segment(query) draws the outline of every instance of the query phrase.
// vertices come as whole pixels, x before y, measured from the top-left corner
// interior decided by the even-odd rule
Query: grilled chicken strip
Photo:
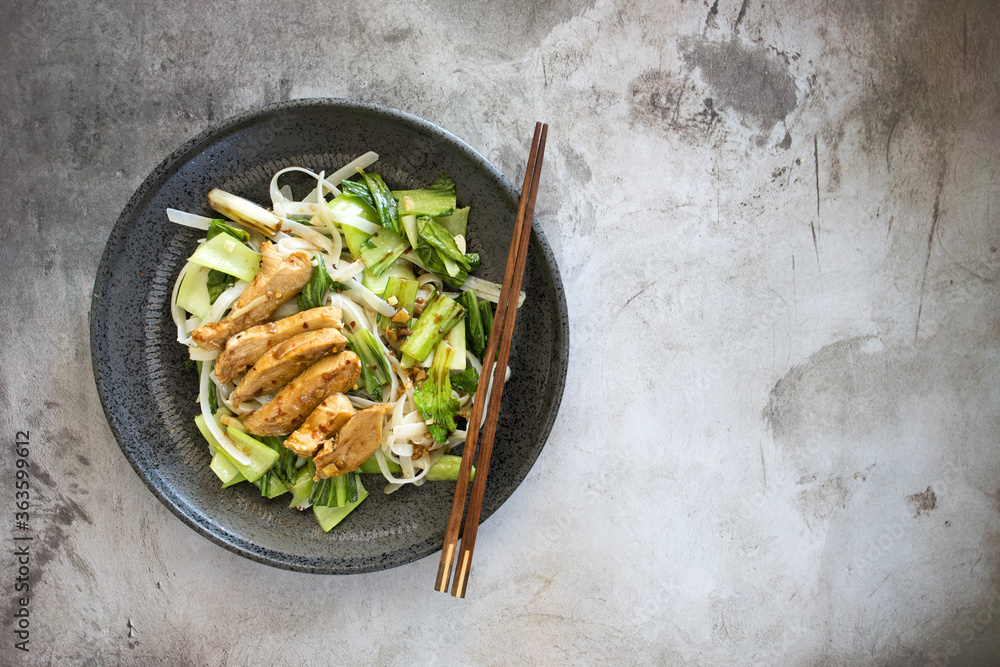
[[[215,363],[214,372],[221,383],[231,382],[237,375],[256,362],[271,348],[301,333],[332,327],[338,329],[342,329],[342,313],[340,308],[330,306],[310,309],[274,322],[270,322],[254,326],[229,338]]]
[[[316,470],[314,480],[336,476],[355,470],[374,453],[381,443],[384,417],[395,408],[391,402],[373,405],[358,412],[341,428],[334,438],[323,443],[323,447],[314,459]]]
[[[312,276],[312,266],[305,251],[294,252],[285,260],[269,241],[260,246],[262,257],[259,270],[247,288],[234,304],[231,312],[219,322],[204,325],[192,331],[192,338],[201,347],[207,349],[220,349],[231,336],[267,320],[278,307],[297,294]]]
[[[328,355],[336,353],[344,349],[348,341],[338,329],[332,327],[298,334],[274,347],[262,356],[245,375],[231,395],[232,402],[240,402],[277,391],[316,361]]]
[[[353,387],[360,376],[361,361],[353,352],[343,351],[334,356],[325,357],[308,368],[277,392],[273,399],[248,415],[244,420],[244,426],[250,432],[261,436],[290,434],[301,425],[312,411],[329,395],[343,392]]]
[[[346,395],[337,393],[329,396],[321,402],[300,427],[293,432],[284,442],[284,446],[299,456],[310,457],[314,455],[324,441],[334,437],[355,413],[355,409]]]

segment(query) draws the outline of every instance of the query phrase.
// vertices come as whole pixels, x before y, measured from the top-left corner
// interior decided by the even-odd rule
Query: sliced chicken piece
[[[310,457],[314,455],[324,441],[334,437],[347,422],[356,412],[348,397],[341,393],[336,393],[323,400],[307,418],[304,423],[285,440],[284,446],[299,456]]]
[[[327,328],[342,329],[342,312],[340,308],[330,306],[310,309],[274,322],[269,322],[251,327],[229,338],[215,363],[214,372],[221,383],[230,382],[248,367],[252,365],[270,349],[294,336],[305,332]]]
[[[316,470],[314,480],[336,476],[355,470],[376,451],[382,440],[383,423],[386,415],[394,409],[392,402],[373,405],[358,412],[341,428],[334,438],[323,443],[323,447],[314,459]]]
[[[301,425],[312,411],[328,396],[335,393],[342,393],[355,385],[360,375],[361,364],[357,355],[349,351],[342,351],[336,355],[323,358],[310,366],[297,377],[279,390],[273,399],[248,415],[244,420],[244,427],[252,433],[263,436],[290,434]]]
[[[277,391],[316,361],[326,356],[339,352],[345,348],[348,341],[340,331],[333,327],[299,334],[275,346],[261,357],[246,374],[232,393],[231,401],[240,402]]]
[[[312,267],[308,255],[303,251],[294,252],[284,259],[271,242],[265,242],[261,247],[262,257],[259,270],[243,293],[234,304],[230,313],[219,322],[210,323],[197,328],[192,332],[192,338],[201,347],[207,349],[220,349],[230,337],[255,325],[265,322],[278,307],[297,294],[311,277]]]

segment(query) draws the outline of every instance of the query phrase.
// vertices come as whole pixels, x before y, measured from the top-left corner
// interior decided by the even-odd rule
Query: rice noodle
[[[338,186],[345,179],[354,175],[360,169],[365,169],[380,159],[378,154],[372,151],[369,151],[334,172],[328,180]]]
[[[360,259],[340,268],[336,268],[332,270],[328,267],[328,273],[331,279],[338,282],[345,282],[353,278],[362,273],[365,267],[364,263]]]
[[[289,202],[290,194],[287,197],[281,188],[277,185],[279,177],[290,172],[299,172],[307,174],[315,179],[320,176],[314,172],[306,168],[295,166],[291,166],[280,170],[273,175],[269,187],[270,194],[272,202],[272,207]],[[332,192],[339,194],[340,192],[334,183],[324,180],[321,183]],[[304,201],[309,201],[307,197]]]
[[[463,290],[474,290],[479,298],[490,301],[494,303],[498,303],[502,286],[500,284],[485,280],[472,275],[468,275],[463,285]],[[522,305],[526,297],[525,292],[520,290],[518,297],[518,308]]]
[[[285,218],[281,218],[282,229],[293,233],[297,236],[309,241],[327,253],[335,257],[339,257],[339,252],[335,252],[336,247],[331,239],[321,234],[313,228],[292,220]]]
[[[380,226],[365,219],[355,215],[342,212],[329,211],[331,216],[338,224],[350,226],[368,234],[373,234],[379,230]]]
[[[308,240],[286,235],[278,240],[275,246],[284,259],[292,254],[299,251],[314,252],[322,249],[314,243]]]
[[[189,346],[189,358],[194,361],[202,361],[202,362],[215,360],[220,355],[220,350],[208,350],[195,346]]]
[[[426,273],[418,277],[418,284],[422,287],[426,285],[431,284],[436,290],[441,291],[443,288],[443,280],[432,273]]]
[[[180,286],[186,274],[191,268],[192,264],[189,262],[182,267],[174,284],[170,299],[171,315],[177,329],[177,338],[178,342],[184,345],[192,345],[192,340],[186,325],[187,320],[184,314],[184,310],[177,304],[177,297]]]
[[[216,300],[208,314],[203,321],[203,324],[211,323],[220,321],[225,313],[234,302],[242,295],[249,283],[245,281],[239,280],[233,286],[222,292]]]
[[[355,278],[345,282],[349,288],[348,290],[354,297],[359,299],[374,310],[380,314],[390,318],[396,313],[396,309],[376,295]]]
[[[211,382],[210,374],[214,368],[214,363],[206,362],[202,365],[200,381],[199,401],[202,413],[207,427],[227,455],[240,464],[247,465],[251,462],[250,458],[234,443],[228,437],[222,430],[211,411],[208,399],[208,383]]]
[[[233,318],[237,318],[250,311],[267,302],[268,297],[267,294],[262,294],[251,300],[251,301],[237,309],[232,311],[231,316]]]
[[[213,219],[202,216],[170,208],[166,209],[168,219],[173,223],[188,227],[205,231],[208,230]]]

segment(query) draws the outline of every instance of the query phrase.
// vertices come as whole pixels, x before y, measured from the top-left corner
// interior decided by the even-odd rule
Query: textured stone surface
[[[451,3],[437,0],[419,4],[390,1],[364,7],[337,3],[11,3],[3,8],[0,165],[3,220],[0,397],[6,407],[0,501],[13,537],[15,431],[30,430],[33,532],[30,654],[12,648],[14,556],[0,556],[1,662],[151,664],[327,663],[346,658],[372,663],[991,664],[1000,659],[1000,328],[997,281],[1000,276],[1000,11],[990,2],[572,2]],[[331,578],[280,571],[239,558],[195,534],[159,504],[130,469],[103,418],[91,372],[87,317],[95,271],[107,234],[129,196],[166,154],[214,122],[260,103],[310,96],[355,98],[401,108],[450,129],[519,184],[535,119],[552,125],[535,222],[546,230],[561,269],[570,309],[572,360],[563,406],[548,444],[523,486],[481,529],[468,600],[434,593],[435,557],[378,574]]]

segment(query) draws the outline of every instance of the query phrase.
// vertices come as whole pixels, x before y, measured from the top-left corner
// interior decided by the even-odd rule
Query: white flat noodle
[[[220,350],[207,350],[193,345],[189,347],[189,358],[192,360],[205,362],[214,360],[220,355]]]
[[[359,410],[361,410],[376,404],[376,402],[356,395],[349,395],[348,397],[353,407]]]
[[[314,229],[295,221],[283,218],[281,222],[282,229],[291,234],[307,240],[331,255],[336,256],[340,253],[334,254],[335,248],[334,243],[328,238]]]
[[[331,217],[329,208],[328,208],[324,193],[324,172],[321,172],[318,177],[318,184],[315,193],[317,205],[317,211],[316,216],[323,225],[327,227],[331,234],[331,237],[336,237],[336,241],[339,242],[339,233]],[[339,255],[339,251],[330,253],[336,256]],[[340,194],[339,190],[333,190],[336,195]]]
[[[379,158],[377,153],[369,151],[332,173],[328,179],[332,184],[339,185],[344,180],[356,174],[358,169],[365,169],[376,162]]]
[[[345,265],[341,268],[332,268],[327,265],[327,272],[332,280],[338,282],[344,282],[353,278],[362,273],[365,267],[364,263],[360,260],[357,260]]]
[[[490,301],[494,303],[498,303],[501,289],[501,285],[469,274],[463,286],[464,290],[474,289],[477,295],[481,299]],[[518,298],[518,308],[522,305],[526,297],[525,292],[520,290]]]
[[[420,414],[418,410],[413,410],[401,418],[400,421],[401,424],[412,424],[419,423],[423,425],[424,421]]]
[[[430,452],[428,456],[420,460],[422,465],[429,469],[431,467],[442,457],[445,453],[444,449],[437,449]]]
[[[392,429],[394,434],[399,438],[408,439],[426,435],[428,433],[425,422],[418,422],[420,423],[400,424]]]
[[[390,318],[396,313],[396,309],[362,285],[356,278],[346,282],[349,287],[349,292],[356,298],[362,301],[371,308],[380,314]]]
[[[291,298],[274,311],[271,318],[274,321],[295,315],[299,312],[298,304],[296,298]]]
[[[239,297],[250,283],[240,280],[231,287],[221,293],[213,305],[209,313],[202,323],[219,322],[228,309]]]
[[[400,466],[404,479],[409,480],[415,479],[415,475],[412,461],[410,456],[400,456]]]
[[[284,216],[311,217],[318,213],[319,207],[317,203],[293,202],[286,202],[281,204],[281,209]]]
[[[177,297],[180,286],[187,272],[192,266],[190,261],[183,266],[176,279],[172,291],[170,301],[171,311],[171,315],[177,330],[177,341],[188,346],[191,342],[189,331],[186,327],[186,319],[185,312],[177,303]]]
[[[350,226],[368,234],[373,234],[382,228],[378,225],[362,218],[358,216],[341,212],[330,210],[329,213],[331,217],[337,224]]]
[[[353,329],[359,326],[370,330],[371,326],[368,317],[357,304],[340,293],[329,293],[326,300],[327,305],[336,306],[342,309],[344,316],[344,323]]]
[[[389,483],[386,488],[386,493],[389,493],[400,485],[417,482],[426,475],[427,469],[426,467],[419,473],[410,478],[398,478],[393,476],[387,465],[387,456],[381,448],[375,451],[376,460],[385,479]],[[403,460],[397,461],[402,469],[403,467]],[[393,487],[390,491],[389,487]]]
[[[476,370],[477,375],[481,374],[482,370],[482,365],[481,363],[470,350],[467,349],[466,352],[467,363]]]
[[[391,448],[391,451],[398,456],[403,457],[411,457],[413,453],[413,445],[408,443],[398,443]]]
[[[212,219],[202,216],[170,208],[166,208],[167,218],[172,222],[180,225],[201,230],[208,230]]]
[[[250,462],[250,458],[232,442],[222,430],[211,411],[208,401],[208,383],[212,382],[210,375],[214,367],[213,363],[207,362],[202,365],[202,369],[200,381],[199,402],[208,430],[212,433],[224,451],[232,458],[239,463],[247,466]]]
[[[310,241],[300,238],[287,235],[283,235],[274,245],[283,258],[287,258],[292,254],[299,251],[304,251],[308,253],[316,252],[322,249]]]
[[[281,209],[281,204],[291,200],[290,191],[283,187],[279,188],[277,183],[280,176],[286,173],[294,171],[304,173],[313,178],[318,178],[318,174],[306,168],[295,166],[291,166],[280,170],[273,175],[269,187],[269,192],[272,202],[272,209],[277,203]],[[335,184],[325,179],[324,185],[329,191],[339,193]],[[290,193],[286,198],[285,192]]]
[[[443,281],[433,273],[427,272],[418,277],[417,281],[419,286],[423,286],[431,283],[438,291],[441,291],[443,287]]]

